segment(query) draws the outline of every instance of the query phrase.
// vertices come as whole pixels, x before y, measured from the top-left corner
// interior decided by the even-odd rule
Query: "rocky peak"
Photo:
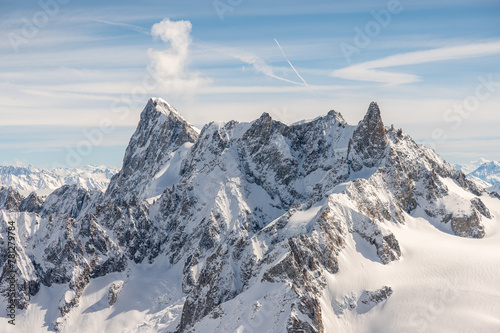
[[[176,151],[188,143],[195,143],[198,137],[198,130],[184,119],[170,104],[159,98],[151,98],[142,112],[138,126],[130,141],[126,150],[121,171],[112,178],[106,193],[107,200],[123,199],[128,201],[135,194],[143,198],[152,196],[152,193],[145,193],[149,183],[158,173],[174,156]]]
[[[39,210],[39,214],[42,216],[47,217],[51,215],[58,216],[68,216],[72,218],[76,218],[88,208],[92,206],[94,200],[101,198],[102,193],[98,191],[89,191],[76,185],[64,185],[50,194],[45,200]],[[32,199],[36,201],[36,198]]]
[[[338,112],[334,110],[330,110],[325,118],[332,119],[336,122],[340,123],[341,124],[346,124],[346,122],[341,113]]]
[[[270,133],[273,128],[273,125],[275,128],[277,124],[284,125],[278,127],[285,127],[285,125],[278,121],[273,120],[269,113],[265,112],[253,123],[252,128],[261,130],[266,134],[270,134]]]
[[[381,115],[380,110],[377,103],[373,101],[372,101],[369,106],[368,110],[363,120],[365,123],[367,120],[368,119],[376,119],[381,121]]]
[[[262,146],[268,144],[273,134],[282,133],[287,127],[286,125],[278,121],[273,120],[268,113],[263,113],[260,118],[254,121],[250,127],[241,138],[240,141],[255,143],[252,148],[250,152],[252,154],[256,153]]]
[[[355,132],[356,139],[361,139],[368,140],[364,143],[369,143],[375,146],[384,146],[387,142],[386,134],[379,107],[376,102],[371,102],[367,112],[362,121],[358,125],[358,127]]]
[[[384,154],[384,151],[388,141],[378,105],[374,101],[370,105],[366,114],[362,121],[360,121],[355,131],[354,131],[352,139],[349,145],[349,155],[351,167],[354,171],[359,171],[365,166],[370,168],[376,166]]]
[[[21,202],[19,206],[19,210],[22,212],[30,212],[39,213],[41,209],[44,202],[43,198],[39,197],[36,193],[37,192],[31,192],[26,199],[25,199]]]
[[[176,109],[167,102],[161,98],[150,98],[148,101],[144,110],[146,111],[140,116],[144,115],[157,113],[161,113],[167,116],[172,117],[177,117],[183,119]]]

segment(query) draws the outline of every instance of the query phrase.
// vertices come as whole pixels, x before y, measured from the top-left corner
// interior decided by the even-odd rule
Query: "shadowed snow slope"
[[[111,332],[417,332],[470,331],[495,332],[500,329],[500,264],[500,198],[467,178],[431,150],[417,144],[401,130],[384,126],[379,106],[372,102],[365,117],[356,125],[349,125],[335,110],[312,121],[286,125],[265,114],[251,123],[209,123],[200,132],[185,121],[173,107],[161,99],[150,99],[125,154],[122,170],[114,176],[105,195],[69,186],[56,191],[43,202],[32,196],[26,198],[12,189],[0,188],[0,234],[4,245],[0,249],[0,263],[3,268],[0,292],[5,296],[9,287],[7,276],[7,221],[15,221],[17,246],[16,327],[6,327],[5,331]]]

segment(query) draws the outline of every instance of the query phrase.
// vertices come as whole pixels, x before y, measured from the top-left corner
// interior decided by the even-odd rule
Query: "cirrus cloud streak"
[[[421,81],[420,77],[416,75],[406,73],[385,71],[380,69],[395,67],[444,61],[483,57],[496,54],[500,54],[500,41],[492,41],[494,42],[476,43],[468,44],[457,46],[445,47],[422,51],[417,51],[398,54],[375,60],[352,65],[333,71],[330,76],[344,79],[362,81],[386,83],[390,85],[394,85],[410,83]]]

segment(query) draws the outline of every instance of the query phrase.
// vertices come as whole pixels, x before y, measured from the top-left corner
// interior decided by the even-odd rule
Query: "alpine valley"
[[[342,332],[500,332],[500,196],[470,179],[429,149],[417,144],[400,129],[384,126],[378,104],[371,103],[364,118],[356,125],[348,125],[340,113],[334,111],[310,121],[288,125],[272,119],[267,113],[250,123],[213,122],[198,130],[161,98],[149,99],[126,150],[121,170],[112,177],[105,192],[72,184],[60,187],[45,198],[35,193],[21,193],[12,187],[0,187],[0,264],[2,268],[0,287],[2,312],[8,305],[8,293],[12,286],[8,261],[8,221],[15,225],[15,326],[2,322],[2,332]]]

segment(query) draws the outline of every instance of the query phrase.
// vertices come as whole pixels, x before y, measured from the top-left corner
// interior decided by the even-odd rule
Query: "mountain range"
[[[13,221],[16,227],[16,327],[6,327],[6,333],[20,328],[30,332],[336,332],[389,332],[498,331],[500,307],[500,235],[499,230],[500,196],[467,177],[433,151],[417,144],[403,130],[384,125],[378,105],[372,101],[362,121],[350,126],[336,110],[308,122],[287,125],[273,119],[266,113],[252,122],[211,122],[199,130],[189,123],[169,103],[155,97],[149,100],[126,150],[121,170],[113,175],[105,192],[66,184],[43,199],[34,192],[26,196],[12,188],[0,188],[0,264],[3,268],[0,284],[4,307],[9,287],[8,275],[7,222]]]
[[[464,172],[468,178],[474,181],[478,184],[489,189],[490,191],[494,191],[498,192],[500,180],[500,162],[496,161],[492,161],[481,158],[481,159],[465,164],[456,164],[455,167],[460,170]]]
[[[81,188],[88,190],[94,190],[105,191],[112,176],[120,170],[103,166],[93,166],[89,165],[78,168],[62,168],[42,169],[29,165],[27,166],[0,166],[0,186],[11,187],[22,194],[26,195],[34,191],[39,195],[47,195],[64,185],[76,185]]]

